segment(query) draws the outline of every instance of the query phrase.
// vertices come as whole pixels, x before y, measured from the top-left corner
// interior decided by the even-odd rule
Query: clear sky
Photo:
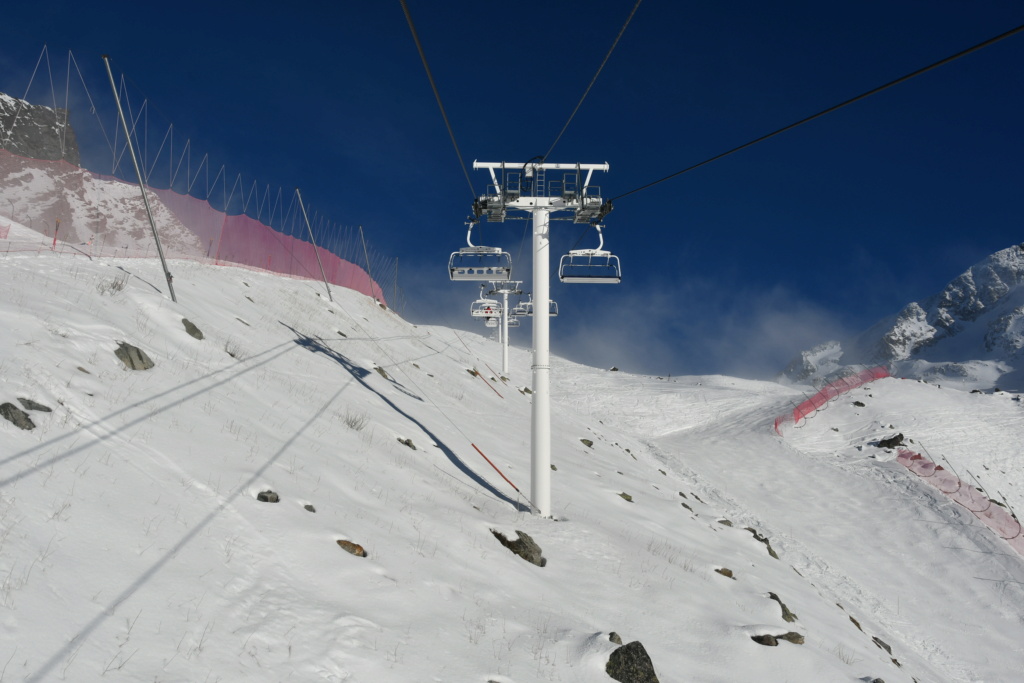
[[[1021,202],[1024,192],[1024,33],[1009,39],[739,153],[618,201],[606,222],[606,246],[622,258],[622,285],[552,285],[562,315],[551,325],[554,351],[583,362],[657,374],[721,373],[771,377],[798,351],[830,338],[859,331],[911,301],[925,298],[982,257],[1022,240]],[[447,256],[462,245],[472,196],[445,128],[399,2],[103,4],[53,2],[7,6],[0,32],[0,90],[21,97],[44,44],[48,46],[58,83],[70,49],[94,95],[110,98],[100,55],[110,53],[115,68],[152,107],[150,126],[173,126],[216,165],[261,185],[301,189],[308,203],[337,223],[362,226],[377,249],[398,259],[407,319],[477,329],[467,312],[478,288],[446,279]],[[644,0],[583,106],[548,160],[612,165],[599,181],[606,197],[614,197],[735,147],[1024,23],[1020,1],[753,2],[703,3]],[[634,1],[408,2],[465,160],[522,162],[549,150],[633,7]],[[525,222],[486,225],[481,241],[519,254]],[[581,228],[557,223],[552,236],[555,255],[576,245]],[[36,82],[28,99],[45,101],[50,93]],[[519,260],[519,277],[530,273],[528,247]],[[529,324],[516,331],[515,343],[529,345]],[[478,193],[486,183],[485,173],[469,170]]]

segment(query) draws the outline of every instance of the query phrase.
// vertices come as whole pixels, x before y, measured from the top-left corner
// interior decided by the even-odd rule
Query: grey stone
[[[502,533],[492,529],[491,532],[497,538],[501,544],[520,557],[525,560],[540,567],[546,566],[547,559],[542,556],[542,551],[538,544],[526,533],[518,530],[516,531],[518,538],[512,542]]]
[[[185,330],[189,335],[198,340],[204,339],[204,335],[200,329],[195,325],[187,319],[183,318],[182,321]]]
[[[610,642],[619,645],[623,644],[620,635],[615,632],[609,632],[609,638]]]
[[[613,679],[622,683],[659,683],[652,661],[642,644],[637,640],[616,649],[612,652],[606,665],[606,673]]]
[[[901,432],[895,435],[885,439],[880,439],[878,442],[878,448],[894,448],[897,446],[904,445],[904,436]]]
[[[307,504],[303,506],[305,510],[312,513],[315,513],[316,511],[315,507],[311,504]]]
[[[26,413],[12,403],[7,402],[0,405],[0,415],[18,427],[23,430],[31,430],[35,428],[35,425]]]
[[[278,503],[280,500],[279,496],[277,493],[270,490],[266,490],[258,493],[257,496],[257,500],[261,502]]]
[[[789,610],[787,606],[782,601],[775,593],[769,591],[768,596],[769,598],[778,602],[782,610],[782,616],[784,621],[792,623],[797,620],[797,616]]]
[[[22,404],[22,407],[26,410],[44,412],[52,412],[52,409],[47,406],[30,399],[18,397],[18,401]]]
[[[750,531],[756,540],[765,544],[768,552],[770,556],[776,559],[780,559],[777,554],[771,546],[768,538],[760,534],[754,529],[750,527],[746,527],[746,531]]]
[[[768,634],[752,636],[750,637],[753,641],[766,646],[778,646],[778,642],[775,636]]]
[[[135,370],[146,370],[151,368],[155,365],[146,353],[137,347],[124,342],[119,342],[119,347],[115,350],[115,354],[124,364],[128,369]]]

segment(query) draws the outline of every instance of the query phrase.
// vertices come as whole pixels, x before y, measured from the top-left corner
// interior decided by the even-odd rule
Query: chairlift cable
[[[470,189],[472,197],[476,200],[476,193],[458,145],[450,122],[444,107],[424,50],[415,27],[410,11],[405,0],[400,0],[405,16],[432,89],[446,127],[450,137],[461,167]]]
[[[661,183],[680,175],[689,172],[773,137],[866,98],[972,53],[1023,31],[1024,25],[1017,27],[936,62],[905,75],[789,125],[755,139],[689,167],[619,195],[609,201],[614,201]]]
[[[582,96],[563,127],[547,152],[544,156],[544,160],[548,158],[558,143],[570,124],[594,85],[600,74],[620,40],[640,5],[642,0],[637,0],[633,8],[605,56]]]

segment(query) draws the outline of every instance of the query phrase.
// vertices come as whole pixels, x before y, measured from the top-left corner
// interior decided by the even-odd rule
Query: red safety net
[[[953,473],[919,454],[907,449],[899,449],[897,460],[902,465],[971,513],[1009,544],[1020,554],[1024,556],[1024,534],[1020,521],[1008,510],[991,499],[981,491],[961,480]]]
[[[0,190],[18,204],[20,212],[32,216],[34,221],[20,221],[57,242],[65,243],[90,256],[152,257],[157,255],[138,185],[91,172],[63,161],[49,161],[24,158],[0,149]],[[169,258],[196,260],[265,270],[293,277],[327,281],[386,302],[383,291],[364,269],[320,246],[289,235],[247,215],[229,215],[212,207],[207,201],[166,189],[146,188],[165,256]],[[9,228],[0,223],[0,239],[6,239]],[[304,235],[307,229],[303,223],[296,232]],[[60,221],[58,235],[53,228]]]
[[[781,435],[781,426],[786,422],[792,421],[796,425],[802,420],[812,415],[829,401],[851,390],[878,379],[891,376],[886,366],[877,366],[877,367],[865,369],[857,373],[850,374],[826,384],[813,396],[796,406],[791,413],[785,414],[776,418],[774,425],[776,432]]]

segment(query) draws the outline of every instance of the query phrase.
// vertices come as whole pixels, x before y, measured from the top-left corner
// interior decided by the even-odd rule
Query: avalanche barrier
[[[919,477],[948,497],[954,502],[966,509],[1008,543],[1020,554],[1024,557],[1024,536],[1020,522],[1012,513],[977,489],[963,481],[956,475],[919,454],[907,449],[898,449],[897,461]]]
[[[888,368],[884,366],[877,366],[872,368],[865,369],[857,373],[851,374],[830,382],[824,386],[813,396],[796,406],[791,413],[787,413],[777,417],[774,423],[774,427],[777,434],[782,435],[781,426],[787,422],[792,422],[795,426],[802,420],[810,416],[829,401],[851,390],[873,381],[890,376]]]

